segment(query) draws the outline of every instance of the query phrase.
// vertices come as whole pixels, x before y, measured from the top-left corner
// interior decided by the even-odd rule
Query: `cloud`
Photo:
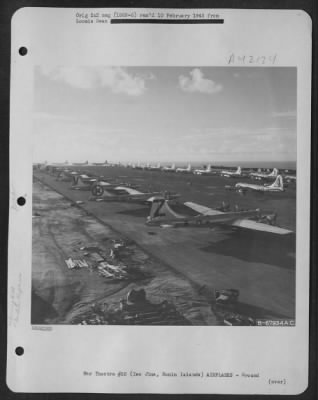
[[[194,68],[190,73],[190,77],[182,75],[179,76],[179,84],[181,89],[186,92],[199,92],[203,93],[212,94],[219,93],[223,88],[221,84],[218,84],[211,80],[204,78],[203,72],[198,68]]]
[[[271,114],[273,118],[287,118],[289,119],[296,118],[297,114],[296,110],[291,110],[293,111],[288,110],[290,111],[273,112]]]
[[[99,87],[107,88],[114,93],[122,93],[131,96],[140,96],[147,90],[146,85],[146,81],[155,79],[155,76],[151,73],[144,75],[132,74],[123,68],[119,67],[99,67],[95,68],[89,67],[61,67],[53,69],[41,68],[42,74],[55,81],[63,82],[73,87],[86,90],[88,89],[101,88]]]

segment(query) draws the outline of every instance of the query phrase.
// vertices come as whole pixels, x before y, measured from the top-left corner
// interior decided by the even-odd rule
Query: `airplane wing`
[[[290,230],[271,225],[244,218],[230,222],[232,226],[234,226],[243,228],[248,229],[260,231],[273,233],[282,235],[292,233],[292,231]],[[191,202],[186,202],[184,204],[200,214],[205,215],[211,215],[209,216],[225,214],[223,212],[204,206]]]
[[[268,232],[283,235],[288,234],[293,232],[293,231],[275,226],[267,224],[262,223],[255,221],[247,219],[240,219],[242,220],[238,220],[233,223],[232,222],[232,226],[241,227],[246,229],[250,229],[255,230]]]
[[[184,204],[187,206],[200,214],[205,215],[218,215],[223,214],[223,212],[216,210],[212,209],[208,207],[191,202],[185,202]]]
[[[143,194],[143,193],[139,191],[132,188],[122,186],[118,186],[117,188],[116,186],[116,189],[121,190],[125,190],[128,194],[132,195]]]

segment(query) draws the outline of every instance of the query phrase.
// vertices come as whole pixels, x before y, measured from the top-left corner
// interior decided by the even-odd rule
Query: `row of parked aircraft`
[[[266,173],[261,170],[254,172],[243,172],[241,167],[239,165],[236,170],[220,170],[215,168],[213,169],[210,163],[206,168],[202,168],[192,169],[191,164],[186,167],[176,167],[174,163],[170,166],[163,166],[162,168],[159,162],[157,165],[148,165],[150,164],[142,165],[139,164],[127,165],[135,169],[140,169],[152,171],[174,172],[179,173],[185,173],[197,175],[219,175],[226,178],[249,178],[257,180],[265,180],[265,181],[274,179],[279,175],[279,171],[276,167],[270,173]],[[286,182],[296,182],[296,175],[291,175],[285,174],[284,178]]]
[[[183,215],[173,210],[173,204],[180,196],[179,194],[165,191],[154,191],[146,190],[142,191],[134,185],[122,182],[107,180],[102,176],[96,176],[56,165],[43,164],[34,167],[35,170],[46,173],[55,177],[57,181],[64,182],[70,182],[70,190],[86,190],[90,192],[90,196],[88,200],[99,202],[105,202],[112,201],[142,203],[151,204],[150,213],[145,224],[152,226],[159,226],[163,228],[185,226],[210,227],[222,225],[228,225],[239,228],[249,229],[283,235],[291,233],[290,230],[275,226],[276,217],[276,213],[262,213],[260,209],[246,210],[240,210],[236,207],[233,212],[224,203],[221,207],[214,209],[191,202],[186,202],[182,204],[194,212],[194,216]]]
[[[190,163],[187,167],[176,167],[175,163],[170,166],[163,166],[159,163],[155,165],[147,164],[129,164],[131,163],[125,165],[127,167],[137,169],[152,171],[172,172],[199,175],[218,175],[227,178],[249,178],[262,181],[268,181],[277,178],[280,174],[278,168],[273,168],[272,172],[266,173],[260,169],[256,172],[254,171],[245,173],[239,165],[236,170],[222,170],[215,168],[214,169],[210,163],[207,167],[193,169]],[[110,167],[123,165],[120,163],[110,163],[107,161],[99,163],[98,162],[90,163],[88,161],[81,163],[76,162],[70,164],[67,160],[63,163],[55,163],[50,165],[67,167],[76,166],[97,166]],[[282,176],[287,183],[296,182],[296,175],[288,174],[288,169]]]

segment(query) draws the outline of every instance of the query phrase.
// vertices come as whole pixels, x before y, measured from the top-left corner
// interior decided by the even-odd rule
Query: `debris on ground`
[[[225,289],[221,290],[215,290],[215,300],[217,304],[232,304],[237,302],[238,300],[239,294],[239,290],[233,289]]]
[[[240,292],[236,289],[223,289],[221,290],[215,290],[214,293],[215,294],[214,303],[212,303],[212,309],[218,317],[220,321],[225,325],[230,326],[251,326],[256,324],[253,318],[247,315],[244,315],[239,312],[239,304],[238,300]]]
[[[121,299],[116,307],[107,307],[107,304],[99,305],[95,303],[91,306],[91,310],[84,312],[84,314],[77,316],[72,322],[72,324],[89,325],[93,324],[98,325],[104,324],[111,325],[191,325],[190,321],[179,312],[174,305],[165,300],[160,303],[153,303],[147,299],[146,292],[143,288],[139,289],[133,289],[128,292],[125,298]]]
[[[66,260],[65,259],[65,264],[66,262],[68,268],[70,269],[79,268],[88,268],[89,266],[85,260],[75,259],[70,258]]]
[[[148,258],[145,258],[137,263],[132,259],[135,249],[135,245],[120,239],[111,239],[105,247],[106,249],[101,249],[97,244],[83,245],[83,243],[78,243],[73,250],[76,256],[72,257],[65,261],[69,269],[86,267],[97,271],[101,277],[108,279],[106,281],[128,280],[145,279],[148,275],[142,269],[142,264]],[[81,256],[81,260],[73,258],[78,258],[79,252]]]
[[[225,325],[230,326],[252,326],[256,325],[256,323],[254,319],[250,317],[248,317],[238,314],[229,314],[225,316],[224,320],[223,320]]]
[[[107,262],[101,262],[98,266],[98,272],[103,276],[107,278],[118,279],[122,280],[123,279],[128,279],[128,275],[126,270],[127,266],[118,266],[112,265]]]
[[[73,206],[84,204],[84,201],[78,200],[76,201],[75,202],[70,205]]]

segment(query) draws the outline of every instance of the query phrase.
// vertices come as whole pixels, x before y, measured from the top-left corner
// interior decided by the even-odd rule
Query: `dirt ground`
[[[211,309],[211,300],[207,294],[200,292],[200,288],[166,265],[145,252],[132,241],[117,233],[105,224],[100,222],[73,203],[37,180],[33,187],[33,252],[32,275],[32,324],[68,324],[81,320],[82,315],[86,316],[93,312],[98,307],[118,308],[121,299],[125,298],[131,289],[145,289],[147,298],[151,303],[159,304],[165,301],[174,306],[177,312],[193,325],[213,325],[220,324]],[[104,254],[108,255],[114,242],[123,242],[125,250],[121,257],[121,262],[125,264],[129,273],[128,279],[109,280],[101,275],[93,264],[89,264],[89,268],[77,268],[69,269],[65,261],[70,258],[75,259],[83,259],[83,248],[92,247],[99,248]]]

